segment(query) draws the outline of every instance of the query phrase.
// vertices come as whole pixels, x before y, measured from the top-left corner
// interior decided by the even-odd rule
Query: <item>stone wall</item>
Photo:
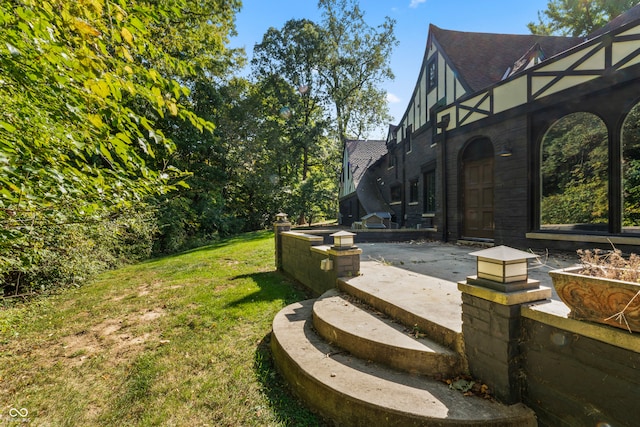
[[[465,351],[471,375],[488,385],[499,400],[506,403],[523,402],[535,411],[540,427],[608,426],[636,426],[638,419],[637,403],[640,395],[640,336],[609,326],[571,319],[569,309],[560,301],[550,300],[550,289],[542,287],[521,292],[500,292],[460,281],[459,288],[462,292],[463,310],[463,331]]]
[[[360,270],[360,255],[362,251],[356,247],[344,250],[338,250],[329,245],[324,244],[324,237],[300,232],[285,231],[278,234],[281,243],[280,248],[276,247],[276,259],[281,259],[280,270],[319,295],[330,289],[336,288],[337,278],[358,275]]]
[[[523,391],[523,402],[536,411],[540,427],[599,426],[638,426],[640,410],[636,405],[640,402],[640,336],[621,329],[575,320],[568,318],[568,309],[559,300],[532,307],[523,307],[522,320],[523,338],[521,350],[522,374],[526,381],[526,387]]]

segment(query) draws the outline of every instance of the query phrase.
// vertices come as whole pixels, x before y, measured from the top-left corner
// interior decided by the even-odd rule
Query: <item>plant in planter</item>
[[[554,287],[560,298],[571,310],[570,317],[575,319],[593,321],[640,333],[640,255],[632,254],[625,258],[620,250],[614,248],[609,251],[597,250],[578,250],[581,262],[578,266],[550,272]]]

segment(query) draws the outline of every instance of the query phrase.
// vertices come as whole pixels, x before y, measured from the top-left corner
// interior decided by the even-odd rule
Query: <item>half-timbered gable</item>
[[[568,37],[493,34],[445,30],[431,24],[423,62],[421,66],[417,83],[406,111],[398,127],[399,140],[405,139],[408,127],[417,132],[422,126],[430,124],[432,111],[435,107],[449,105],[462,98],[501,81],[504,77],[527,68],[549,57],[566,50],[580,43],[583,39]],[[483,108],[481,103],[477,108]]]

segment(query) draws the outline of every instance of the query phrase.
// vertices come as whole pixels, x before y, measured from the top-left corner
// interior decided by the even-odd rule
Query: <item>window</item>
[[[437,86],[438,75],[437,74],[437,55],[433,55],[432,59],[428,62],[427,69],[427,91],[429,92]]]
[[[435,170],[431,170],[424,173],[423,177],[424,193],[424,204],[423,213],[431,214],[435,213],[436,207],[436,177]]]
[[[405,142],[406,152],[407,153],[411,152],[412,150],[412,125],[410,125],[407,129],[407,133]]]
[[[402,200],[402,188],[400,184],[396,184],[396,185],[391,186],[390,190],[391,192],[391,203],[400,203]]]
[[[409,184],[409,202],[412,203],[418,203],[419,195],[418,197],[419,192],[418,190],[419,186],[418,179],[414,179],[416,180],[411,180]]]
[[[623,200],[622,225],[622,231],[640,233],[640,104],[636,104],[626,117],[622,129],[622,175],[621,191]]]
[[[388,168],[392,168],[395,167],[396,163],[396,157],[390,153],[388,153]]]
[[[564,116],[553,124],[543,138],[541,150],[541,182],[540,227],[544,229],[607,231],[609,219],[609,207],[608,130],[600,118],[590,113],[579,112]]]

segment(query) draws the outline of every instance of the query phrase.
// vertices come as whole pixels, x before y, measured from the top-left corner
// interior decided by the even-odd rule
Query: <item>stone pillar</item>
[[[354,245],[354,238],[357,234],[343,230],[329,235],[334,238],[334,243],[329,249],[328,254],[334,265],[333,269],[337,277],[353,277],[359,275],[360,269],[360,255],[363,251]]]
[[[356,247],[345,250],[341,250],[331,249],[327,251],[327,253],[332,261],[336,278],[343,277],[354,277],[360,275],[360,257],[362,250]]]
[[[470,372],[473,377],[488,385],[494,396],[504,403],[511,404],[521,401],[524,382],[521,373],[521,356],[519,344],[522,335],[521,320],[521,306],[536,301],[545,300],[551,298],[551,289],[544,287],[508,292],[492,289],[474,283],[473,277],[458,283],[458,288],[462,293],[462,329],[466,356]]]
[[[282,271],[283,267],[282,258],[282,239],[281,232],[291,231],[291,223],[287,219],[287,215],[282,213],[276,215],[277,219],[274,223],[274,229],[275,251],[275,264],[278,271]]]

